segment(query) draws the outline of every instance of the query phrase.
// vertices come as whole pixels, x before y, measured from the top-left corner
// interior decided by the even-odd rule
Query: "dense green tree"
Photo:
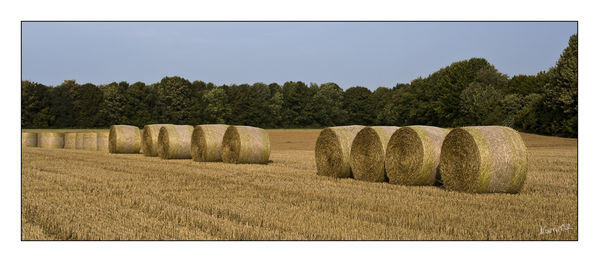
[[[551,68],[548,73],[548,82],[545,86],[546,90],[543,102],[544,113],[551,116],[551,120],[547,122],[543,131],[547,134],[553,134],[563,136],[576,137],[578,126],[578,65],[578,56],[577,35],[574,35],[570,38],[568,47],[562,53],[555,67]]]
[[[280,127],[283,115],[282,113],[283,111],[283,107],[284,101],[283,96],[281,92],[277,90],[275,92],[270,99],[269,106],[269,115],[270,123],[269,127]]]
[[[191,104],[189,109],[190,113],[190,122],[196,124],[205,124],[204,114],[205,116],[205,107],[206,105],[204,97],[207,91],[215,86],[211,83],[207,84],[202,81],[193,81],[191,85],[192,87],[192,91]]]
[[[239,85],[234,85],[228,86],[225,90],[227,94],[231,114],[229,120],[231,124],[238,125],[249,125],[249,118],[250,110],[251,88],[249,84],[243,84]]]
[[[499,73],[495,68],[490,67],[479,70],[475,79],[462,92],[460,96],[460,115],[458,123],[463,126],[468,125],[500,125],[503,120],[500,103],[503,97],[501,92],[507,88],[508,81],[508,77],[504,74]]]
[[[492,85],[485,85],[478,83],[472,83],[469,87],[463,90],[460,99],[461,99],[460,116],[461,120],[460,122],[462,126],[477,125],[494,125],[501,124],[502,120],[501,115],[501,108],[499,103],[501,100],[501,94],[497,88]]]
[[[50,95],[50,114],[55,116],[54,123],[51,127],[60,128],[70,128],[77,126],[76,120],[77,121],[75,112],[73,108],[73,101],[71,95],[71,90],[79,85],[73,80],[65,80],[62,84],[56,87],[52,88]]]
[[[156,123],[152,116],[152,111],[155,107],[155,100],[156,96],[152,90],[142,82],[136,82],[125,89],[125,101],[123,113],[125,118],[129,119],[132,125],[142,127],[147,124]]]
[[[248,124],[259,127],[264,127],[272,125],[269,116],[270,106],[269,108],[269,103],[271,96],[270,90],[269,86],[263,83],[259,82],[252,85],[249,92],[249,106],[247,118]]]
[[[164,77],[160,82],[158,86],[159,101],[159,105],[161,113],[161,121],[166,123],[181,124],[193,124],[190,122],[191,116],[189,109],[192,103],[192,94],[191,83],[187,80],[177,76],[172,77]]]
[[[384,108],[391,103],[392,96],[393,92],[391,89],[384,87],[378,87],[369,97],[368,105],[370,105],[371,115],[370,119],[373,125],[391,125],[391,123],[388,123],[387,118],[388,115]]]
[[[21,126],[24,128],[30,127],[31,128],[48,128],[54,123],[54,115],[51,114],[50,109],[51,104],[50,101],[50,88],[42,84],[28,81],[21,81]]]
[[[311,118],[311,113],[306,110],[307,105],[312,98],[315,90],[309,88],[305,83],[299,81],[297,82],[285,82],[282,87],[281,92],[283,95],[283,110],[282,125],[286,127],[302,127],[311,125],[313,122]]]
[[[219,86],[207,91],[205,96],[206,106],[204,119],[205,119],[207,123],[222,124],[227,123],[230,112],[231,112],[228,103],[227,95],[224,89],[224,86]]]
[[[395,125],[399,126],[419,124],[447,127],[470,125],[505,125],[529,132],[565,136],[577,136],[578,93],[577,88],[577,36],[573,35],[554,67],[531,76],[519,75],[509,78],[484,59],[477,58],[456,62],[425,77],[416,78],[408,84],[402,83],[395,85],[392,89],[381,87],[372,92],[364,87],[352,87],[344,91],[334,83],[315,84],[307,85],[303,82],[286,82],[281,86],[276,83],[267,84],[262,83],[218,86],[200,81],[191,82],[178,76],[163,78],[160,82],[147,85],[141,81],[130,85],[126,81],[97,86],[91,84],[78,85],[74,80],[68,80],[55,87],[47,87],[41,84],[22,80],[21,105],[21,124],[23,128],[38,128],[106,127],[113,124],[129,124],[139,126],[154,123],[192,124],[217,123],[239,124],[263,127],[315,127],[348,124],[377,125]]]
[[[99,113],[103,121],[106,126],[112,125],[117,123],[120,124],[132,124],[132,120],[131,122],[124,113],[125,111],[125,105],[127,104],[126,89],[128,85],[121,84],[114,82],[107,85],[102,86],[98,87],[102,90],[104,99],[102,106]]]
[[[101,119],[100,111],[104,100],[102,91],[93,84],[89,83],[86,84],[73,86],[70,91],[75,119],[75,126],[80,128],[91,127],[99,127],[101,123],[100,117]]]
[[[509,80],[508,85],[504,93],[507,94],[516,94],[524,96],[534,93],[542,93],[542,88],[544,84],[542,78],[539,76],[543,73],[539,73],[538,75],[518,75],[513,77]]]
[[[541,119],[541,115],[537,115],[542,104],[543,95],[535,93],[533,93],[521,98],[520,103],[521,107],[516,113],[514,120],[514,127],[522,131],[530,132],[534,132],[540,128],[540,123],[545,120]],[[508,98],[506,95],[506,99]]]
[[[348,118],[347,123],[348,124],[369,125],[373,123],[373,105],[370,99],[372,93],[369,89],[359,86],[347,88],[343,94],[343,108],[347,113]]]
[[[307,106],[305,111],[311,116],[312,122],[309,126],[313,127],[326,126],[331,126],[340,125],[348,121],[347,118],[347,113],[343,108],[343,91],[336,83],[324,83],[319,87]]]

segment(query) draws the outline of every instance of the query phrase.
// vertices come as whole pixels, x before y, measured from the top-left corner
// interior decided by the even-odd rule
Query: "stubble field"
[[[529,151],[529,172],[523,191],[518,194],[473,194],[448,191],[440,187],[411,187],[317,176],[314,160],[314,145],[320,130],[269,130],[272,151],[269,165],[238,165],[219,163],[200,163],[189,160],[164,160],[152,157],[63,149],[22,148],[22,240],[239,240],[406,240],[482,240],[486,239],[517,240],[577,240],[577,140],[522,134]]]

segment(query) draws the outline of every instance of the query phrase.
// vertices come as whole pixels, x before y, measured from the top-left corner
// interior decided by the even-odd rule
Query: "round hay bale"
[[[387,147],[385,163],[385,170],[390,184],[413,185],[433,185],[440,180],[440,175],[438,169],[440,158],[440,154],[443,141],[449,130],[441,128],[429,126],[406,126],[395,131],[389,140]]]
[[[141,139],[140,135],[139,128],[135,126],[125,125],[111,125],[109,133],[109,153],[139,153],[141,145]]]
[[[38,137],[37,143],[38,147],[45,148],[63,148],[64,146],[64,134],[62,133],[50,132],[41,132],[37,134],[37,139]]]
[[[197,125],[194,129],[191,140],[191,153],[193,161],[202,162],[218,162],[223,160],[221,154],[223,138],[228,126],[229,125],[217,124],[213,124],[211,125]]]
[[[160,131],[158,137],[158,149],[157,147],[158,156],[163,159],[191,159],[191,136],[193,132],[193,126],[189,125],[167,125],[160,128]]]
[[[103,131],[99,131],[101,132],[97,132],[97,151],[108,152],[109,150],[109,132]]]
[[[71,132],[64,134],[64,148],[67,149],[76,149],[76,141],[77,133]]]
[[[440,169],[442,181],[445,187],[451,190],[479,193],[501,192],[516,193],[520,191],[526,178],[527,170],[527,149],[518,132],[508,127],[498,126],[477,126],[457,128],[453,129],[446,137],[442,145]]]
[[[84,132],[86,133],[81,133],[82,139],[82,145],[81,150],[97,151],[97,142],[98,138],[97,133],[93,132]]]
[[[360,180],[374,182],[382,182],[387,181],[385,174],[385,155],[388,142],[391,136],[400,127],[390,126],[375,126],[373,127],[367,127],[358,132],[352,144],[350,155],[350,164],[354,178]]]
[[[348,126],[328,127],[323,129],[318,136],[315,147],[315,158],[317,170],[317,174],[323,176],[327,176],[339,178],[347,178],[352,177],[352,173],[350,165],[350,156],[351,146],[354,139],[358,132],[364,128],[365,126],[357,125]]]
[[[37,133],[29,132],[22,132],[22,146],[25,147],[37,147],[37,142],[38,138],[37,137]]]
[[[142,154],[144,154],[144,150],[143,146],[144,142],[144,130],[142,129],[140,129],[140,132],[141,144],[139,153]]]
[[[149,125],[145,125],[143,129],[142,142],[142,148],[144,156],[158,156],[158,138],[160,131],[161,127],[172,125],[170,124],[153,124]]]
[[[83,133],[76,133],[76,141],[75,146],[76,144],[75,148],[79,150],[83,149]]]
[[[223,162],[230,163],[257,163],[264,164],[268,163],[270,154],[270,142],[268,133],[263,129],[255,127],[245,126],[229,126],[226,130],[223,138],[222,147],[222,156]]]

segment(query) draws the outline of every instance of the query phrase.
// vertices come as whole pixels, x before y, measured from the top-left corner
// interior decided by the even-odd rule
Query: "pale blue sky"
[[[562,51],[567,45],[569,37],[577,32],[577,22],[22,22],[22,79],[56,86],[66,79],[74,79],[78,82],[100,84],[119,81],[155,83],[165,76],[179,75],[190,80],[201,80],[218,84],[242,83],[299,81],[320,83],[335,82],[345,89],[358,85],[374,89],[380,86],[392,87],[397,83],[407,83],[420,76],[424,77],[454,62],[475,57],[485,58],[500,71],[511,76],[519,74],[535,74],[554,65]]]

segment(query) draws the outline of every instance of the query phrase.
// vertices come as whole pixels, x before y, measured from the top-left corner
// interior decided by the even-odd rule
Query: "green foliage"
[[[50,127],[53,124],[54,118],[50,111],[50,88],[44,85],[37,83],[26,81],[22,81],[21,86],[22,89],[21,94],[21,110],[22,114],[21,119],[21,127],[44,128]]]
[[[70,89],[70,93],[73,105],[73,113],[75,117],[75,127],[96,127],[100,126],[100,110],[103,106],[103,102],[104,100],[102,91],[99,88],[92,84],[88,83],[83,85],[75,85]]]
[[[543,121],[549,121],[549,119],[545,119],[547,115],[542,113],[542,101],[544,96],[539,94],[533,93],[523,98],[521,103],[522,107],[516,114],[514,121],[514,126],[521,130],[529,132],[537,132],[541,129]]]
[[[343,108],[343,91],[336,83],[325,83],[318,87],[315,94],[308,105],[306,111],[311,117],[313,122],[310,126],[314,127],[323,126],[333,126],[342,124],[347,121],[347,113]]]
[[[369,103],[371,112],[370,120],[373,125],[385,125],[386,123],[390,123],[393,121],[388,121],[388,117],[389,112],[386,112],[385,109],[386,105],[390,105],[393,91],[391,89],[384,87],[379,87],[369,96],[368,105]]]
[[[158,86],[158,90],[159,106],[161,114],[160,120],[165,123],[182,124],[187,124],[187,123],[191,116],[189,109],[192,103],[191,101],[192,95],[191,83],[187,80],[177,76],[172,77],[164,77],[160,82]]]
[[[282,113],[283,111],[283,105],[284,101],[283,96],[281,92],[277,90],[272,96],[270,99],[269,104],[269,110],[268,110],[270,122],[268,126],[266,127],[280,127],[283,115]]]
[[[546,123],[545,133],[550,134],[554,134],[573,137],[577,136],[578,94],[578,79],[577,60],[578,56],[577,35],[573,35],[569,41],[569,46],[564,50],[559,59],[556,66],[549,70],[548,82],[546,85],[546,95],[543,104],[546,113],[553,116],[550,122]]]
[[[71,96],[70,91],[78,85],[74,80],[65,80],[62,84],[56,87],[52,88],[50,95],[50,114],[55,116],[54,121],[52,127],[61,128],[76,127],[76,115],[73,109],[73,101]]]
[[[231,111],[228,105],[227,96],[225,92],[223,87],[217,87],[207,91],[205,96],[206,106],[204,119],[206,119],[207,123],[221,124],[225,124],[227,119],[229,116]]]
[[[347,124],[355,124],[370,125],[373,121],[373,106],[371,103],[370,97],[372,93],[368,88],[358,86],[347,89],[343,95],[344,99],[343,104],[343,108],[347,113],[348,118]]]
[[[285,82],[282,87],[281,92],[283,96],[283,113],[282,126],[289,127],[303,127],[311,125],[313,123],[310,112],[306,110],[308,104],[316,90],[307,88],[309,87],[304,83],[300,81],[296,82]]]
[[[577,36],[573,35],[554,67],[534,75],[519,75],[509,78],[483,58],[474,58],[453,63],[423,78],[419,77],[408,83],[399,83],[392,88],[380,87],[373,92],[365,87],[356,86],[344,90],[334,83],[320,84],[288,81],[281,86],[276,83],[267,84],[261,83],[217,86],[200,81],[192,82],[177,76],[163,78],[160,82],[149,85],[139,82],[130,85],[126,82],[113,83],[97,86],[90,84],[80,85],[73,80],[67,80],[57,87],[48,87],[38,83],[21,81],[21,127],[26,128],[80,128],[103,127],[118,123],[140,126],[153,123],[196,124],[223,123],[275,128],[288,128],[319,127],[349,124],[402,126],[420,124],[447,127],[471,125],[504,125],[528,132],[565,136],[577,136],[578,90],[577,75]]]
[[[127,102],[127,98],[125,97],[126,91],[125,85],[119,85],[116,81],[105,86],[100,86],[100,88],[103,92],[104,102],[102,107],[99,112],[106,126],[113,124],[111,123],[128,124],[132,124],[128,119],[125,113],[125,106]]]
[[[153,91],[142,82],[136,82],[128,87],[125,91],[125,97],[126,99],[123,112],[126,118],[130,120],[132,125],[140,127],[153,122],[152,114],[151,109],[156,107],[154,102],[156,97]]]
[[[506,94],[516,94],[524,96],[534,93],[538,93],[542,92],[543,81],[539,75],[544,74],[544,71],[535,76],[523,75],[518,75],[513,77],[509,80],[507,89],[505,91]]]
[[[467,126],[474,125],[492,125],[501,123],[500,107],[499,104],[501,96],[499,90],[492,85],[486,85],[479,83],[473,83],[463,90],[460,97],[461,101],[460,113],[461,125]]]

